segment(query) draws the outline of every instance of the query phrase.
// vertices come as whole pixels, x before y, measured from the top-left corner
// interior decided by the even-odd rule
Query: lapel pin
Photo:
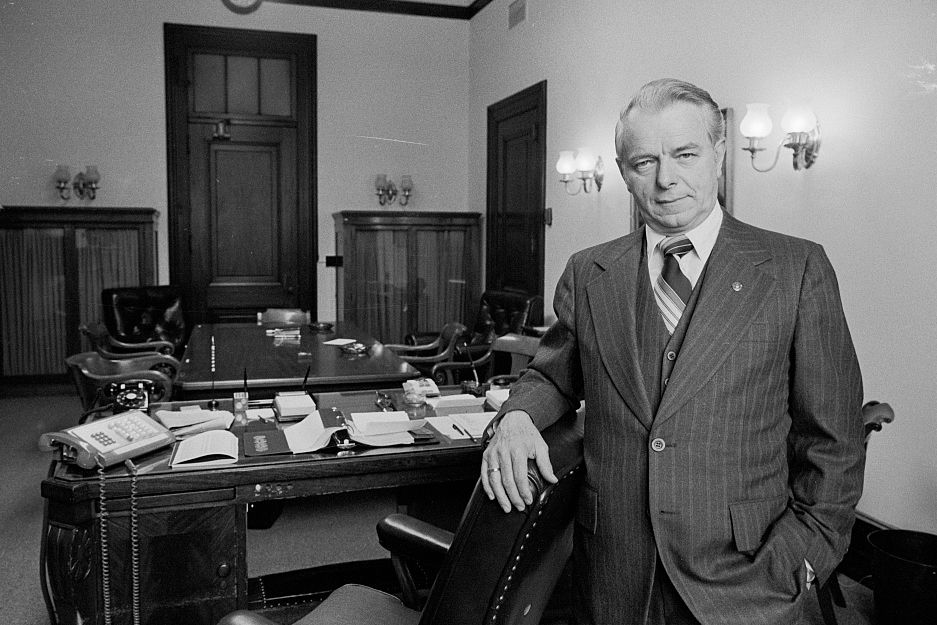
[[[733,290],[737,292],[741,290],[743,285],[740,282],[736,281],[737,282],[733,282],[732,287]]]

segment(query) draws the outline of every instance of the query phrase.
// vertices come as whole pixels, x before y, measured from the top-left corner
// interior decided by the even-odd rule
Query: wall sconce
[[[567,194],[575,195],[582,191],[589,194],[593,181],[599,193],[604,179],[604,165],[600,155],[597,159],[587,148],[580,148],[575,155],[573,151],[561,151],[556,166],[557,171],[560,175],[560,180],[564,185]],[[573,185],[574,191],[570,191],[570,183],[578,179],[579,183]],[[578,172],[578,176],[572,176]]]
[[[60,198],[64,200],[70,199],[70,186],[73,190],[77,198],[82,199],[94,200],[99,187],[100,175],[96,166],[91,165],[87,166],[85,172],[80,172],[76,174],[74,179],[69,186],[71,178],[69,168],[63,165],[59,165],[54,175],[55,185],[59,192]]]
[[[396,186],[393,181],[388,179],[386,174],[379,174],[376,178],[375,183],[376,193],[380,205],[393,204],[398,198],[398,191]],[[399,196],[399,202],[401,206],[406,206],[413,191],[413,183],[410,175],[402,175]]]
[[[810,108],[804,105],[791,106],[781,119],[782,128],[786,134],[778,146],[774,160],[770,167],[762,169],[755,165],[756,152],[765,151],[759,145],[759,140],[767,136],[771,131],[773,126],[768,111],[768,104],[747,104],[747,112],[740,124],[740,133],[749,140],[749,146],[741,148],[751,154],[752,167],[759,172],[767,172],[774,168],[778,161],[781,146],[793,149],[793,166],[795,170],[807,169],[816,161],[821,140],[817,117]]]

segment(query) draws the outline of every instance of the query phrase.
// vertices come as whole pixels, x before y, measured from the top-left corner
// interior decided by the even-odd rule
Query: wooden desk
[[[439,437],[438,444],[264,457],[242,457],[237,464],[199,470],[173,470],[168,467],[170,448],[138,458],[137,505],[140,567],[141,621],[147,623],[215,624],[227,612],[248,606],[247,504],[258,502],[378,489],[402,489],[419,485],[473,484],[478,477],[482,449],[471,441]],[[100,513],[100,481],[95,472],[53,462],[51,476],[42,482],[41,491],[46,503],[42,554],[44,588],[61,624],[104,623],[101,558]],[[119,625],[131,623],[131,479],[122,465],[104,471],[105,478],[112,623]],[[373,411],[374,390],[323,394],[316,397],[319,407],[337,406],[346,411]],[[230,400],[223,400],[221,408],[230,410]]]
[[[310,370],[306,389],[312,392],[371,389],[397,386],[405,380],[418,377],[419,372],[373,338],[348,322],[337,322],[332,332],[320,333],[307,326],[300,326],[300,340],[280,340],[266,334],[267,326],[252,324],[201,324],[194,328],[186,348],[180,373],[176,379],[173,398],[179,400],[231,397],[232,393],[243,389],[245,368],[251,399],[271,399],[278,390],[300,390],[306,370]],[[350,338],[368,346],[368,353],[361,355],[347,354],[340,347],[323,344],[335,338]],[[212,374],[212,336],[215,344],[215,370]]]

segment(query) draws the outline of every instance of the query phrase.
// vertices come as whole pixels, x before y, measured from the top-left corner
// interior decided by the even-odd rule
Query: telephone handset
[[[77,464],[86,470],[97,467],[106,468],[124,461],[172,444],[176,438],[172,432],[143,412],[136,410],[100,419],[61,431],[42,434],[39,440],[39,448],[43,451],[56,451],[59,460]]]

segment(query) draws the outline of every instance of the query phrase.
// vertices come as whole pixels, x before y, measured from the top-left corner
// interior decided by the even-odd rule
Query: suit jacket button
[[[661,438],[654,438],[651,443],[651,447],[653,451],[658,452],[665,450],[666,445],[665,441]]]
[[[675,360],[677,354],[673,351],[668,351],[666,355],[667,360],[671,361]]]

